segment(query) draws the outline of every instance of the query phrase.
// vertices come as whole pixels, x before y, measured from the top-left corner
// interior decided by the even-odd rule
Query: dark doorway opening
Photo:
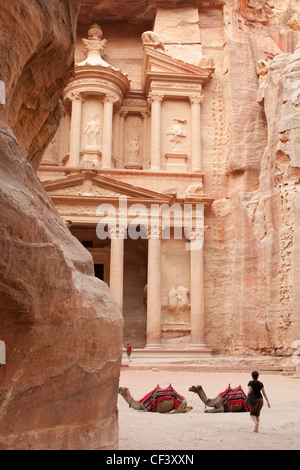
[[[102,280],[103,282],[104,278],[104,264],[94,264],[95,276],[96,277]]]

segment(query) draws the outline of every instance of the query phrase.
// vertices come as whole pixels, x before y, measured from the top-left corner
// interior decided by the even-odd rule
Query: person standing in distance
[[[257,371],[253,371],[251,375],[253,380],[249,381],[248,386],[248,394],[249,396],[253,389],[255,396],[255,404],[252,406],[250,406],[250,418],[254,421],[255,425],[254,432],[258,432],[259,423],[260,419],[260,412],[263,405],[263,395],[265,398],[268,406],[270,409],[270,404],[265,391],[264,386],[262,382],[258,381],[259,374]]]
[[[131,347],[130,343],[127,343],[126,348],[127,360],[128,364],[131,360],[130,358],[132,351],[132,345]]]

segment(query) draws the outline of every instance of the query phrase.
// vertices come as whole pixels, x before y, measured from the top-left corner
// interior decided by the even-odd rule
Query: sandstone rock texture
[[[218,345],[236,354],[264,352],[270,354],[291,354],[293,341],[300,337],[299,320],[299,242],[297,222],[299,215],[299,104],[299,49],[290,54],[295,32],[285,30],[276,33],[275,18],[267,2],[242,2],[226,2],[224,9],[224,20],[226,44],[223,59],[223,99],[214,105],[215,119],[222,136],[210,161],[206,160],[206,193],[215,196],[206,238],[206,284],[208,343]],[[216,267],[221,275],[216,278]]]
[[[60,113],[60,95],[73,70],[74,38],[80,2],[76,0],[24,1],[15,2],[2,2],[0,9],[0,45],[1,55],[0,78],[6,85],[6,104],[1,105],[0,128],[0,337],[6,344],[6,365],[0,365],[0,449],[115,449],[118,444],[117,395],[121,357],[123,319],[105,283],[95,278],[91,256],[71,234],[60,218],[35,173],[45,147],[57,129]]]

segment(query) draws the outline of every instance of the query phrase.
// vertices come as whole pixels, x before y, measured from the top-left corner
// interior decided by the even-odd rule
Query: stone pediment
[[[68,177],[53,181],[47,181],[43,182],[44,186],[51,198],[56,200],[63,199],[71,199],[75,200],[79,198],[93,199],[95,198],[109,201],[117,199],[122,196],[125,196],[133,201],[154,202],[168,202],[170,197],[166,195],[142,188],[137,187],[105,176],[88,172],[84,172],[77,175]]]
[[[214,66],[207,58],[203,57],[203,66],[197,66],[172,57],[163,52],[159,52],[151,47],[145,47],[144,52],[142,79],[142,84],[143,88],[147,93],[151,80],[157,80],[161,79],[165,80],[168,78],[173,79],[177,79],[178,81],[187,80],[195,81],[202,85],[206,83],[211,77],[214,71]]]

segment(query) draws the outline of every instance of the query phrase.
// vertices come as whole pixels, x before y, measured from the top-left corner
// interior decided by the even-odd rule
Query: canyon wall
[[[115,449],[118,445],[117,396],[121,356],[123,320],[106,284],[95,278],[91,256],[71,234],[56,211],[35,173],[45,148],[57,129],[61,113],[60,96],[73,71],[75,33],[80,1],[54,0],[45,2],[21,0],[17,2],[2,2],[0,9],[0,46],[1,54],[0,77],[6,88],[6,104],[1,104],[0,119],[0,338],[6,344],[6,365],[0,365],[0,449]]]
[[[299,247],[297,221],[299,206],[299,164],[297,156],[299,149],[298,97],[299,81],[299,51],[289,53],[295,49],[297,34],[286,27],[283,31],[276,24],[277,19],[266,2],[227,2],[224,8],[223,65],[223,98],[219,104],[219,117],[215,110],[219,136],[219,157],[211,154],[206,164],[206,193],[216,198],[208,217],[209,222],[206,237],[206,286],[207,342],[220,350],[229,350],[231,354],[258,353],[289,355],[293,352],[292,343],[300,337],[298,286],[299,279],[298,268]]]

